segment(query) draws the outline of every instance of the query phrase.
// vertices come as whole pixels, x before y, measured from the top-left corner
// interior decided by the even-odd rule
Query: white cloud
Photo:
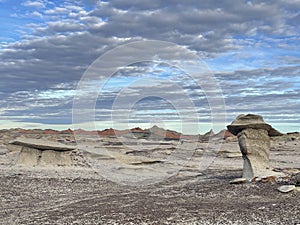
[[[29,7],[41,8],[45,8],[46,6],[46,4],[44,2],[40,1],[25,1],[23,4],[24,6]]]
[[[30,14],[33,16],[43,18],[43,16],[40,12],[34,11],[34,12]]]
[[[45,10],[45,14],[64,14],[69,12],[70,10],[64,7],[56,7],[52,9],[49,9]]]

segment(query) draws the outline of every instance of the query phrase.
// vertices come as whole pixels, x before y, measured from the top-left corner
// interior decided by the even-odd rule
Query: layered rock
[[[269,167],[270,138],[267,131],[262,129],[255,129],[249,128],[241,131],[238,135],[238,141],[243,157],[244,161],[243,172],[243,178],[249,179],[249,180],[255,177],[262,176]]]
[[[70,166],[74,165],[74,160],[76,157],[76,146],[70,146],[55,142],[48,141],[36,139],[23,138],[19,138],[10,142],[7,146],[8,150],[17,154],[17,159],[16,164],[26,166]]]
[[[242,130],[250,128],[255,129],[260,129],[265,130],[267,131],[269,136],[271,137],[273,136],[277,136],[284,135],[275,129],[270,125],[264,122],[262,116],[253,114],[249,114],[245,115],[243,114],[241,115],[240,115],[229,125],[227,127],[230,133],[235,134],[233,135],[238,135]]]
[[[260,177],[266,175],[269,168],[270,141],[270,136],[277,136],[282,134],[276,130],[270,125],[264,122],[263,118],[261,116],[252,114],[247,115],[241,115],[227,127],[230,132],[238,137],[238,141],[241,153],[242,153],[244,161],[243,172],[243,178],[246,178],[247,180],[251,180],[256,177]]]

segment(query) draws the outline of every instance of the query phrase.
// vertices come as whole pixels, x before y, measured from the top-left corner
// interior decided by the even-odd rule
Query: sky
[[[116,0],[110,1],[84,0],[0,0],[0,128],[4,129],[16,127],[66,129],[76,127],[86,127],[83,123],[92,122],[95,129],[141,127],[146,128],[156,124],[165,128],[181,131],[183,126],[188,133],[202,133],[212,129],[222,129],[241,114],[252,113],[262,115],[265,121],[282,132],[300,131],[300,27],[300,0],[269,0],[262,1],[222,0],[189,0],[185,1],[171,0]],[[111,58],[111,64],[117,64],[123,60],[137,58],[139,51],[152,52],[154,59],[146,62],[138,60],[131,64],[120,66],[114,74],[105,77],[100,74],[104,66],[100,67],[96,66],[103,55],[123,50],[122,46],[130,45],[136,42],[146,43],[148,48],[122,52],[120,57]],[[93,69],[100,75],[90,80],[89,90],[81,100],[80,106],[74,102],[74,97],[82,94],[78,89],[88,71]],[[196,77],[180,67],[183,62],[192,57],[197,62],[199,73]],[[174,44],[171,50],[163,47],[151,48],[150,40]],[[176,63],[170,64],[160,58],[160,54],[172,59],[181,51]],[[74,121],[74,107],[81,115],[87,120]],[[86,107],[92,107],[95,115],[90,118]],[[223,105],[225,110],[214,111]]]

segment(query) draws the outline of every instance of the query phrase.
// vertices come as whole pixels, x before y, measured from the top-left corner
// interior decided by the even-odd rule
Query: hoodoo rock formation
[[[76,152],[76,147],[74,146],[65,145],[60,143],[43,140],[37,139],[23,138],[19,138],[9,143],[7,147],[10,152],[17,154],[17,159],[16,164],[26,166],[73,166],[78,159],[78,156]]]
[[[270,136],[278,136],[282,134],[276,130],[270,125],[264,122],[262,116],[251,114],[244,115],[243,114],[239,116],[227,127],[230,132],[238,137],[238,141],[241,153],[242,153],[244,161],[243,172],[243,178],[250,180],[256,177],[260,177],[266,175],[269,168],[270,140]]]

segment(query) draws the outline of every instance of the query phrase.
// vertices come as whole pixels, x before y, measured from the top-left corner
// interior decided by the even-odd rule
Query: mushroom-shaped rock
[[[251,114],[246,115],[241,115],[227,127],[232,134],[237,135],[238,139],[239,146],[243,156],[244,161],[243,172],[243,178],[250,180],[254,179],[253,178],[262,176],[266,174],[269,168],[270,139],[270,136],[276,135],[280,135],[280,132],[276,131],[272,126],[264,122],[262,116]]]
[[[74,146],[65,145],[60,143],[49,141],[37,139],[23,138],[19,138],[9,143],[7,147],[9,151],[14,152],[18,154],[17,164],[25,166],[70,166],[74,165],[73,159],[76,155],[76,147]]]

